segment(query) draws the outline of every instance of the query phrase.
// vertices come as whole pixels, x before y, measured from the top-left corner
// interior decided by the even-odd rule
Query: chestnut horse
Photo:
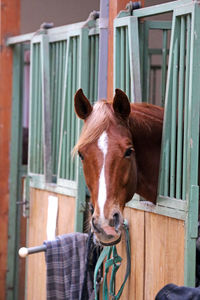
[[[158,181],[161,144],[164,110],[160,107],[143,103],[130,103],[125,93],[117,89],[112,103],[104,100],[100,100],[92,107],[88,100],[80,88],[75,95],[75,110],[78,117],[84,120],[84,124],[82,132],[78,142],[74,150],[77,151],[82,161],[86,183],[91,193],[91,201],[94,208],[94,212],[91,219],[91,226],[97,239],[104,245],[113,244],[117,243],[120,239],[123,220],[122,213],[126,202],[130,201],[136,192],[150,202],[156,203]]]

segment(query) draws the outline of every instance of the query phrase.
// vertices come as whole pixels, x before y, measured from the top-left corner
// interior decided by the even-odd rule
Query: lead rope
[[[117,294],[115,294],[115,280],[116,274],[121,264],[122,258],[118,255],[117,250],[115,245],[113,246],[108,246],[104,247],[98,260],[95,268],[94,275],[94,282],[95,300],[98,300],[98,292],[100,283],[97,280],[99,272],[100,269],[105,259],[106,259],[105,263],[105,267],[104,280],[102,277],[101,283],[103,279],[103,298],[104,300],[108,300],[110,295],[111,296],[113,300],[117,300],[120,299],[122,293],[126,282],[130,273],[131,268],[130,249],[130,240],[128,226],[128,222],[125,220],[123,225],[125,233],[127,262],[126,271],[126,272],[124,280]],[[107,276],[109,269],[112,265],[111,279],[110,280],[109,290],[108,292]]]

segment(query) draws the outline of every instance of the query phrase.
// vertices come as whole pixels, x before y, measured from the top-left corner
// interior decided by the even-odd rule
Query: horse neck
[[[141,111],[142,105],[139,107],[139,111],[137,111],[137,105],[135,108],[133,104],[132,111],[130,117],[130,126],[133,138],[133,143],[135,150],[137,166],[137,188],[136,192],[147,200],[156,203],[158,181],[159,169],[160,155],[161,145],[162,131],[163,115],[163,111],[159,108],[157,112],[153,112],[159,114],[159,116],[151,114],[151,109],[153,106],[144,105],[145,111]]]

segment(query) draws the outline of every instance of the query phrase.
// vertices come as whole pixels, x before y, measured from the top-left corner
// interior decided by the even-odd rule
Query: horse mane
[[[141,126],[151,127],[155,125],[158,126],[163,124],[164,110],[162,107],[150,104],[144,103],[132,103],[131,106],[131,112],[132,118],[134,123],[138,123]]]
[[[144,138],[149,138],[153,141],[157,140],[158,138],[159,143],[162,135],[163,120],[164,114],[164,109],[161,107],[155,105],[144,103],[135,103],[131,104],[131,108],[130,125],[130,126],[132,130],[133,136],[135,139],[136,135],[141,139],[141,135]]]
[[[81,134],[78,141],[73,150],[73,153],[76,153],[80,148],[85,146],[97,140],[102,133],[107,130],[110,124],[115,122],[115,120],[113,112],[110,103],[105,100],[98,100],[93,107],[93,110],[91,114],[87,119],[87,120],[84,124]]]
[[[131,103],[131,112],[129,122],[125,123],[124,121],[117,118],[113,112],[112,103],[105,100],[100,100],[94,104],[92,114],[88,117],[86,122],[85,122],[79,139],[73,150],[74,155],[80,148],[96,141],[103,132],[107,130],[110,124],[118,124],[120,123],[136,130],[140,130],[145,128],[145,130],[148,134],[157,128],[161,129],[163,122],[163,108],[154,105],[143,103]]]

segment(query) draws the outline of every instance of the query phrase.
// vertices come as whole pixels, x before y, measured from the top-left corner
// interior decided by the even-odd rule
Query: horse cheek
[[[126,197],[125,202],[126,202],[130,201],[136,191],[137,183],[137,171],[136,164],[134,159],[132,159],[127,165],[125,170],[124,171],[123,182],[124,188],[126,191]]]

